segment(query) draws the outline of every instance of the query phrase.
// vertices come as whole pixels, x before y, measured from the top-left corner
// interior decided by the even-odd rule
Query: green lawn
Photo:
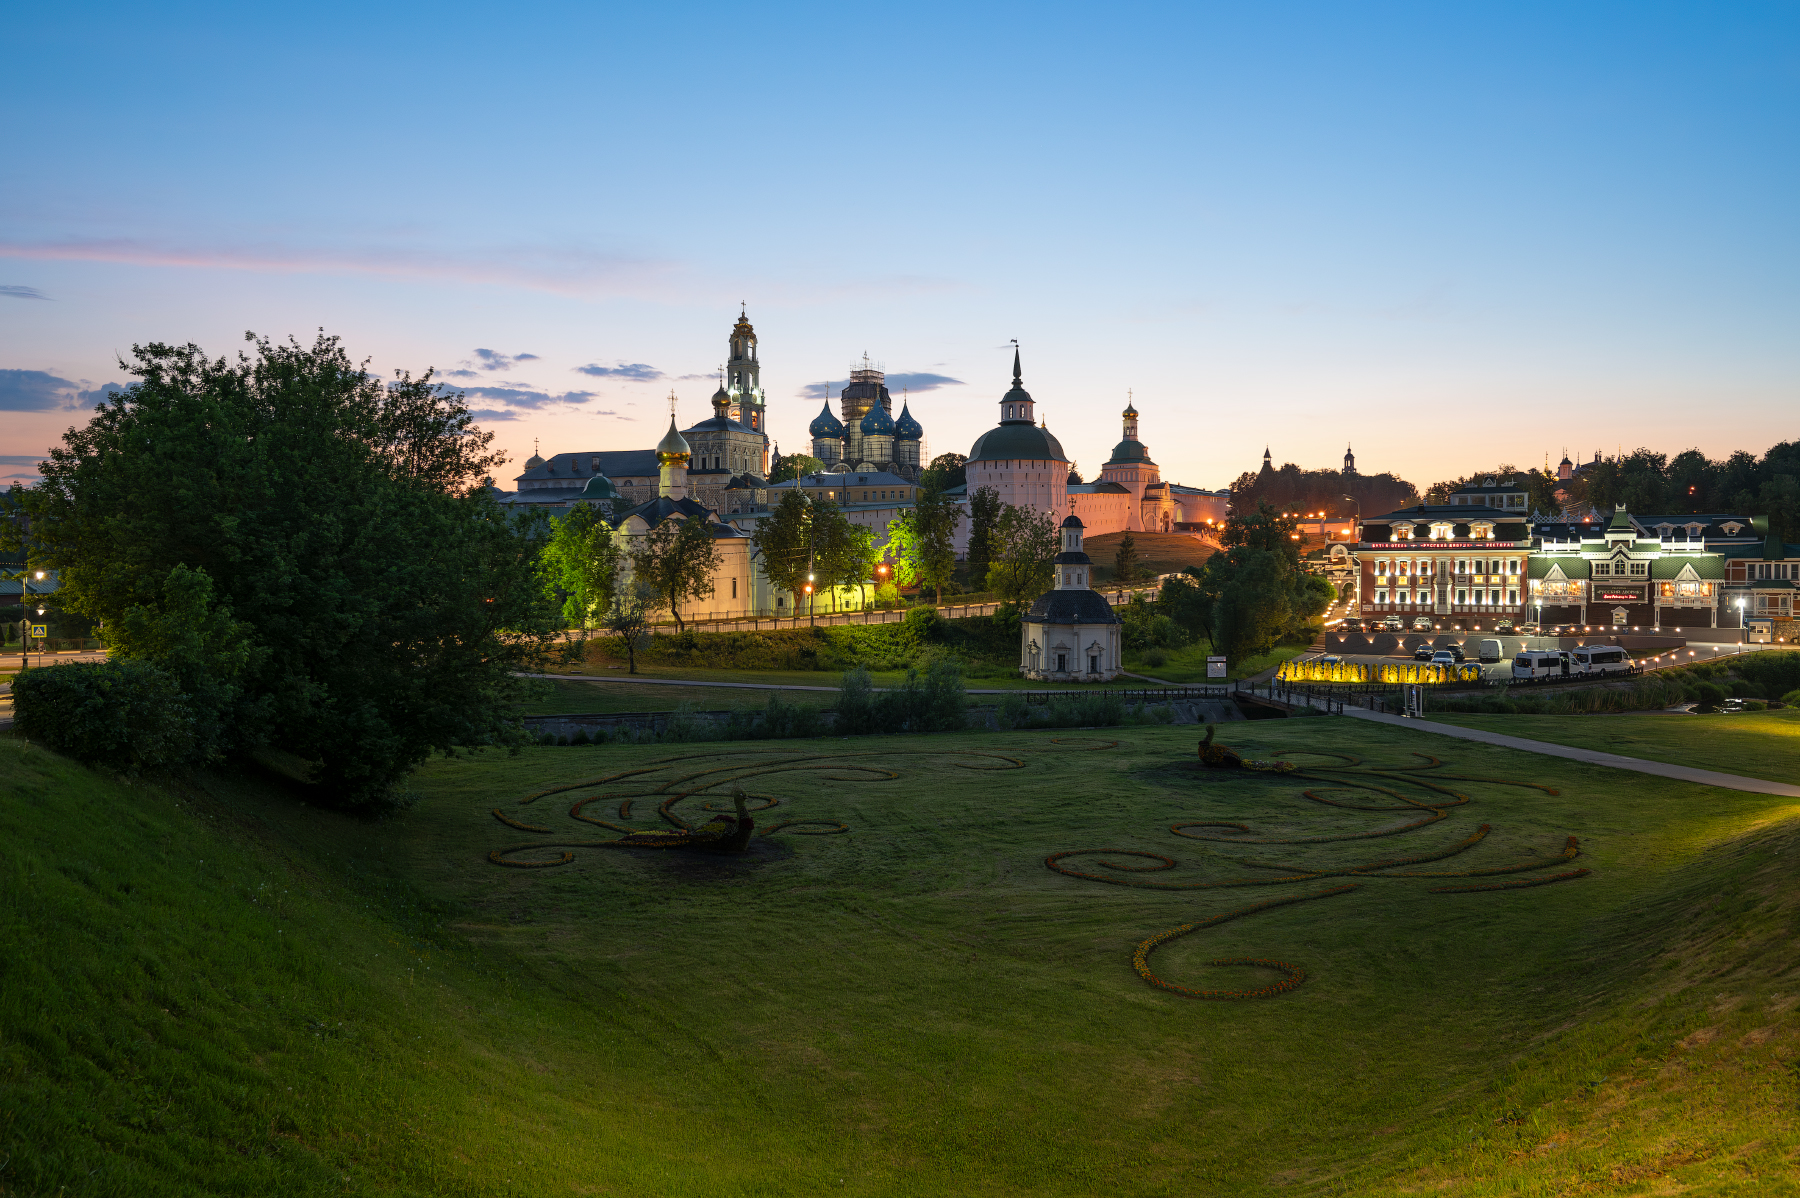
[[[595,714],[673,711],[686,702],[697,711],[718,711],[765,707],[771,693],[781,693],[783,703],[825,705],[836,698],[834,693],[778,692],[763,689],[633,684],[607,681],[545,681],[546,695],[522,708],[525,715]]]
[[[1800,708],[1699,716],[1657,712],[1555,716],[1431,713],[1431,720],[1486,731],[1800,785]]]
[[[1321,747],[1397,765],[1438,753],[1449,772],[1550,783],[1559,794],[1475,781],[1445,783],[1473,799],[1439,824],[1384,839],[1250,847],[1176,838],[1171,822],[1236,821],[1274,838],[1363,832],[1412,818],[1310,803],[1305,778],[1193,770],[1194,730],[1168,728],[714,745],[547,749],[430,764],[415,776],[416,808],[379,825],[327,813],[256,774],[213,773],[171,788],[105,779],[7,736],[0,747],[0,1187],[20,1194],[736,1195],[1795,1194],[1800,1131],[1792,970],[1800,964],[1790,863],[1800,848],[1800,804],[1768,796],[1718,791],[1348,720],[1320,718],[1233,725],[1227,739],[1248,755]],[[1131,968],[1133,945],[1154,933],[1252,903],[1343,884],[1343,877],[1250,889],[1161,891],[1098,884],[1046,870],[1045,855],[1067,849],[1141,850],[1174,857],[1176,869],[1126,879],[1272,878],[1239,858],[1324,868],[1449,848],[1488,823],[1488,840],[1425,871],[1553,860],[1572,833],[1591,876],[1513,892],[1431,894],[1431,879],[1362,877],[1356,891],[1265,911],[1171,942],[1152,958],[1159,974],[1186,985],[1256,986],[1276,975],[1212,958],[1275,957],[1306,969],[1304,985],[1273,999],[1209,1003],[1150,988]],[[735,776],[781,804],[758,818],[844,820],[848,835],[766,837],[744,858],[578,848],[566,867],[509,870],[486,860],[495,849],[614,834],[568,818],[571,801],[602,793],[588,813],[648,829],[662,795]],[[634,769],[637,776],[518,804],[526,794]],[[492,808],[550,834],[503,826]]]

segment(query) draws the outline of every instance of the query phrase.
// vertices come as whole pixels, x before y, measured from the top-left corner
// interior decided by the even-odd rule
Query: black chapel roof
[[[1066,624],[1113,624],[1121,621],[1101,594],[1090,589],[1060,589],[1047,592],[1034,601],[1024,619],[1028,623]]]

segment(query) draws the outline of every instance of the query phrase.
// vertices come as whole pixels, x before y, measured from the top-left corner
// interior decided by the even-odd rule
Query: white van
[[[1534,679],[1568,675],[1570,671],[1569,655],[1555,650],[1524,650],[1513,659],[1512,676],[1516,679]]]
[[[1586,674],[1603,674],[1630,670],[1635,664],[1627,651],[1619,647],[1596,647],[1581,647],[1571,652],[1571,672]]]
[[[1502,657],[1502,649],[1501,642],[1496,639],[1486,639],[1478,642],[1477,660],[1483,663],[1498,663]]]

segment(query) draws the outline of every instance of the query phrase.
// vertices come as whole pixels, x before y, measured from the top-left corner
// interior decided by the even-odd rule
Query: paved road
[[[1405,727],[1413,731],[1430,733],[1564,758],[1619,769],[1734,790],[1800,798],[1800,787],[1776,782],[1517,737],[1418,719],[1411,719],[1345,706],[1343,714],[1360,719]]]

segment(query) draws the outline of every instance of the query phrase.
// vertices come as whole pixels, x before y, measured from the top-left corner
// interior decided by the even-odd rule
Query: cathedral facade
[[[713,414],[681,432],[689,457],[685,473],[684,496],[715,511],[734,512],[753,507],[766,491],[771,452],[756,333],[743,313],[728,336],[728,359],[711,402]],[[616,494],[635,504],[661,495],[660,470],[655,450],[604,450],[556,454],[547,459],[534,454],[515,480],[517,490],[510,500],[521,504],[556,505],[579,500],[590,482],[597,478],[617,489]]]
[[[973,443],[965,468],[966,484],[954,492],[963,499],[982,487],[992,488],[1004,503],[1032,508],[1053,516],[1064,511],[1076,515],[1089,536],[1122,531],[1183,531],[1224,522],[1229,494],[1165,483],[1146,446],[1138,439],[1139,414],[1130,402],[1122,414],[1122,439],[1113,448],[1095,483],[1071,482],[1072,463],[1058,438],[1037,418],[1034,399],[1023,387],[1019,354],[1016,350],[1012,386],[999,401],[999,423]]]
[[[899,418],[892,415],[892,403],[882,370],[873,368],[865,354],[861,367],[851,369],[849,383],[839,395],[841,418],[832,414],[829,397],[809,428],[813,455],[835,472],[886,472],[910,481],[917,481],[924,464],[924,431],[904,403]]]

